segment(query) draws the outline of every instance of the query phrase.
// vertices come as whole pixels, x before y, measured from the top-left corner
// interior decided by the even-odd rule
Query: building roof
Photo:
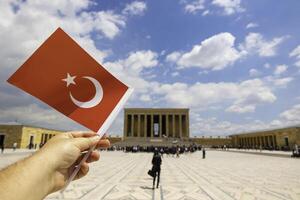
[[[50,130],[57,131],[66,132],[67,130],[56,129],[50,128],[39,126],[27,124],[16,122],[0,122],[0,126],[21,126],[34,128],[38,128]]]
[[[295,126],[290,126],[277,128],[265,129],[248,132],[244,132],[235,134],[228,135],[231,136],[243,135],[250,134],[262,133],[266,132],[277,131],[288,129],[295,128],[300,128],[300,125],[293,125]]]
[[[148,108],[142,107],[144,108],[123,108],[126,110],[133,110],[131,109],[136,110],[189,110],[189,108]]]
[[[189,108],[126,108],[123,110],[127,113],[130,112],[134,112],[151,113],[176,113],[176,112],[180,113],[184,112],[187,113],[189,112]]]

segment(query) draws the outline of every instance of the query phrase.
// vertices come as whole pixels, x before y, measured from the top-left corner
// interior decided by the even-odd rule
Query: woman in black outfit
[[[153,181],[153,188],[151,189],[154,189],[155,185],[155,180],[157,175],[157,187],[158,189],[160,178],[161,164],[162,162],[161,157],[157,149],[156,151],[155,149],[154,154],[152,161],[152,166],[153,164],[152,171],[154,172]]]

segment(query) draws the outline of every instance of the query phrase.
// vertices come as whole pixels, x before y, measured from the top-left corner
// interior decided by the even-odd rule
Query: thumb
[[[82,151],[86,150],[93,146],[97,144],[100,139],[100,138],[97,134],[97,136],[85,138],[83,137],[74,138],[72,139],[72,143]]]

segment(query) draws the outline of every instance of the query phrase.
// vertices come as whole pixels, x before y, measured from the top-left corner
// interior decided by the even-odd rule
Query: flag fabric
[[[58,28],[29,58],[8,80],[8,82],[36,97],[68,117],[91,130],[97,132],[101,135],[104,134],[132,92],[132,89],[112,75],[100,64],[94,59],[60,28]]]

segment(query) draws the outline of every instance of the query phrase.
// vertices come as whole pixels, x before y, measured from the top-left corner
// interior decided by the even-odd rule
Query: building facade
[[[296,144],[300,145],[300,127],[287,127],[289,128],[284,128],[280,129],[264,131],[250,133],[240,134],[231,135],[232,140],[232,144],[234,147],[251,148],[275,149],[284,149],[288,150],[293,148],[295,144]]]
[[[231,138],[227,137],[213,137],[207,136],[209,137],[198,137],[192,138],[189,140],[195,144],[197,144],[203,146],[214,147],[218,147],[226,145],[228,147],[230,147],[232,142]]]
[[[181,138],[179,139],[189,138],[189,109],[178,108],[176,109],[167,109],[145,108],[127,108],[124,112],[124,133],[123,135],[124,139],[133,138]]]
[[[5,148],[12,148],[14,143],[17,143],[17,148],[38,148],[41,144],[45,144],[49,139],[55,135],[64,132],[62,131],[49,129],[38,127],[26,125],[15,123],[10,123],[6,124],[0,124],[0,148],[3,144]]]

